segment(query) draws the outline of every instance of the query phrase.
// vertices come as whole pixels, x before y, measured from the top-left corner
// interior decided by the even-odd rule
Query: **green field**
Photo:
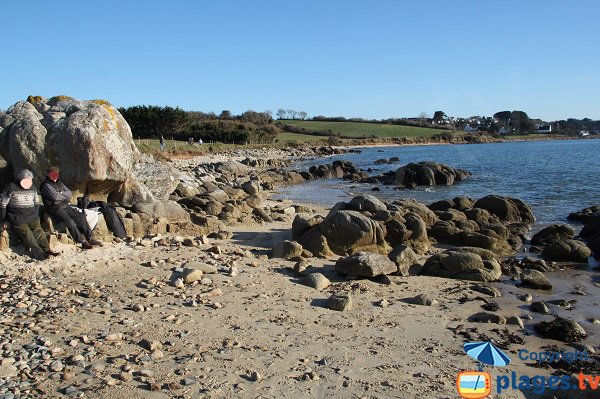
[[[325,131],[330,130],[335,134],[345,137],[359,138],[362,137],[394,138],[399,137],[429,137],[438,134],[451,132],[446,130],[398,125],[369,123],[355,122],[338,122],[316,121],[306,121],[286,120],[281,123],[295,126],[314,131]]]

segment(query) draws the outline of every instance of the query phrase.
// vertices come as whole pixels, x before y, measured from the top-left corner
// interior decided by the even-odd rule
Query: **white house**
[[[538,127],[538,133],[542,134],[547,133],[551,133],[552,131],[552,125],[548,124],[543,124]]]

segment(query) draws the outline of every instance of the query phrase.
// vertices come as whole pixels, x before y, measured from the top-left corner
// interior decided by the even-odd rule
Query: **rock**
[[[339,255],[363,251],[383,253],[387,254],[389,250],[384,238],[385,234],[381,227],[378,223],[355,211],[341,210],[337,210],[334,208],[318,227],[323,236],[326,238],[329,248],[335,253]]]
[[[191,284],[193,283],[201,280],[203,276],[203,272],[200,270],[187,268],[183,270],[183,280],[184,284]]]
[[[542,290],[552,290],[552,285],[545,275],[537,270],[529,269],[525,269],[520,275],[521,283],[523,286]]]
[[[264,209],[258,208],[254,208],[252,212],[252,214],[258,218],[258,219],[263,221],[267,223],[273,223],[273,219],[271,217]]]
[[[525,302],[531,302],[533,299],[532,295],[528,293],[522,295],[521,296],[520,294],[519,299]]]
[[[388,256],[396,265],[398,269],[397,274],[404,276],[409,276],[411,267],[416,266],[420,266],[418,261],[418,257],[416,253],[408,245],[401,244],[393,249]]]
[[[490,323],[503,325],[506,324],[506,319],[502,316],[493,313],[483,312],[479,312],[469,317],[469,321],[473,322],[482,323]]]
[[[515,325],[516,325],[521,329],[525,329],[525,326],[523,320],[518,316],[511,316],[506,319],[506,324]]]
[[[373,277],[385,274],[392,274],[397,271],[397,267],[390,259],[383,255],[367,252],[358,252],[346,258],[340,258],[336,263],[334,269],[338,274],[351,275],[361,277]]]
[[[476,285],[471,287],[472,290],[482,293],[491,297],[499,297],[501,296],[501,292],[497,289],[494,287],[486,285]]]
[[[328,257],[334,255],[334,254],[329,247],[327,240],[321,233],[318,227],[314,227],[302,235],[298,240],[298,241],[303,247],[311,252],[313,256],[322,257]]]
[[[215,274],[218,272],[218,268],[216,266],[207,264],[202,262],[193,261],[189,261],[191,262],[187,262],[184,266],[184,269],[194,270],[198,270],[202,272],[204,274]]]
[[[183,280],[184,279],[178,278],[173,282],[173,286],[180,289],[184,288],[185,284]]]
[[[294,240],[297,240],[313,227],[317,226],[323,219],[321,216],[313,216],[302,214],[296,214],[296,215],[292,223],[292,236]]]
[[[479,208],[484,209],[495,215],[503,221],[513,223],[523,222],[526,223],[533,223],[535,220],[532,210],[526,203],[519,199],[496,195],[490,195],[477,200],[473,206],[473,208]]]
[[[63,370],[65,368],[60,360],[56,360],[50,364],[49,369],[54,372],[59,372]]]
[[[139,157],[139,161],[133,167],[133,174],[136,179],[147,187],[155,198],[161,200],[167,200],[172,193],[176,190],[180,183],[181,177],[181,173],[176,169],[168,164],[155,159],[149,155],[145,154]]]
[[[303,247],[298,243],[294,241],[285,240],[285,241],[279,243],[274,246],[272,250],[272,258],[281,258],[289,260],[294,258],[301,257],[303,252]]]
[[[546,272],[555,270],[555,268],[548,265],[544,260],[528,256],[522,259],[520,263],[524,269],[532,269],[537,270],[541,272]]]
[[[235,175],[239,176],[248,175],[248,167],[240,162],[234,160],[230,160],[221,164],[217,167],[217,171],[221,173],[226,173]]]
[[[548,314],[551,312],[550,311],[547,305],[542,301],[535,301],[537,302],[532,302],[529,309],[533,312],[544,314]]]
[[[435,306],[439,303],[436,299],[431,297],[426,294],[420,294],[410,299],[410,303],[411,303],[424,306]]]
[[[566,239],[568,240],[555,241],[545,247],[542,253],[543,258],[555,261],[569,261],[583,263],[587,263],[589,258],[592,254],[591,249],[587,247],[584,242],[576,240]]]
[[[407,188],[414,188],[419,185],[431,186],[436,185],[451,185],[456,181],[460,181],[469,177],[470,173],[463,170],[453,168],[449,166],[433,162],[422,162],[418,163],[411,163],[396,170],[395,174],[392,179],[388,179],[387,183],[393,184]]]
[[[574,230],[570,226],[566,225],[562,225],[554,224],[556,225],[551,225],[543,229],[537,233],[532,237],[531,244],[537,246],[545,246],[554,242],[558,241],[562,241],[568,239],[572,239],[574,236]]]
[[[105,339],[108,343],[109,342],[119,341],[123,339],[123,334],[121,333],[112,333],[107,335],[106,334]]]
[[[0,365],[0,379],[8,379],[16,377],[18,374],[18,368],[12,365]]]
[[[382,308],[386,308],[391,304],[384,298],[377,302],[377,306],[381,307]]]
[[[462,279],[467,280],[489,282],[498,280],[501,275],[501,271],[500,264],[496,261],[493,253],[484,249],[468,247],[458,247],[458,248],[447,250],[442,253],[434,255],[427,260],[420,274],[440,277]]]
[[[305,276],[302,280],[302,284],[316,289],[320,291],[330,286],[331,284],[330,280],[326,278],[323,274],[319,273],[312,273]]]
[[[140,346],[145,349],[149,351],[153,351],[160,350],[164,347],[160,341],[144,339],[139,342]]]
[[[329,297],[327,303],[328,308],[332,310],[341,311],[351,310],[353,304],[351,295],[349,294],[335,294]]]
[[[258,182],[250,180],[242,184],[241,188],[249,195],[254,196],[258,196],[262,193],[262,189]]]
[[[364,211],[370,212],[374,214],[378,211],[384,211],[387,209],[386,205],[375,197],[371,195],[358,195],[353,198],[348,204],[348,209],[361,212]]]
[[[542,321],[534,326],[535,329],[542,337],[556,340],[568,343],[578,342],[584,339],[587,335],[586,331],[575,321],[570,319],[565,319],[557,316],[553,321],[548,322]]]

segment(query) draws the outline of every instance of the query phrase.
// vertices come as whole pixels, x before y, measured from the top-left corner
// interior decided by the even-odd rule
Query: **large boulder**
[[[475,202],[472,208],[479,208],[484,209],[497,216],[502,221],[510,223],[533,223],[535,220],[531,208],[523,201],[519,199],[496,195],[488,195]]]
[[[418,255],[414,252],[412,248],[406,245],[401,244],[396,247],[389,253],[388,258],[393,261],[396,265],[398,269],[397,274],[404,276],[408,276],[412,268],[420,266],[419,261]]]
[[[487,282],[499,280],[501,274],[501,270],[500,265],[492,252],[481,248],[463,247],[457,247],[432,256],[426,262],[420,274],[424,275]]]
[[[396,170],[392,183],[399,186],[409,188],[413,188],[420,185],[426,186],[441,185],[452,185],[454,182],[464,180],[470,176],[469,172],[462,170],[453,168],[449,166],[433,162],[421,162],[419,163],[411,163]]]
[[[533,269],[526,269],[520,274],[521,282],[522,286],[543,290],[551,290],[553,286],[546,276],[541,272],[537,270]]]
[[[552,243],[559,241],[570,239],[574,238],[574,232],[573,228],[567,225],[562,225],[554,224],[556,225],[551,225],[543,229],[534,235],[531,240],[531,244],[537,246],[545,246]]]
[[[389,253],[389,247],[384,239],[385,233],[381,225],[358,212],[347,210],[340,210],[334,208],[319,225],[318,228],[327,241],[329,247],[335,254],[342,255],[363,251],[367,251],[385,253]]]
[[[137,181],[145,185],[156,199],[163,200],[169,199],[169,197],[179,186],[181,179],[181,173],[173,167],[163,162],[156,160],[151,155],[142,155],[138,163],[133,166],[133,174]]]
[[[336,262],[334,270],[339,274],[356,276],[359,277],[372,277],[396,273],[397,267],[387,256],[369,252],[358,252],[348,257],[341,258]]]
[[[592,253],[591,249],[587,247],[583,241],[567,239],[562,241],[556,241],[545,247],[542,253],[542,257],[549,260],[560,261],[567,261],[583,263],[587,263]]]
[[[384,211],[387,209],[385,204],[372,195],[357,195],[349,202],[348,207],[349,209],[361,212],[366,211],[370,212],[374,214],[378,211]]]

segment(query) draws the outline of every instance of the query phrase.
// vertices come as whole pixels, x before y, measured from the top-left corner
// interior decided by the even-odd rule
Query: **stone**
[[[123,334],[121,333],[112,333],[105,336],[105,340],[108,342],[112,342],[119,341],[123,339]]]
[[[501,296],[501,292],[497,289],[494,287],[487,285],[476,285],[471,287],[471,289],[480,293],[487,295],[491,297],[499,297]]]
[[[201,280],[203,276],[203,272],[200,270],[196,269],[192,269],[186,268],[183,272],[183,280],[184,284],[191,284],[193,283]]]
[[[248,195],[254,196],[258,196],[262,193],[262,189],[260,185],[257,181],[251,181],[244,182],[241,187]]]
[[[534,327],[536,331],[543,337],[569,343],[582,341],[587,335],[586,331],[575,321],[571,319],[565,319],[557,316],[553,321],[548,322],[544,321],[537,323]]]
[[[552,284],[544,274],[536,270],[532,269],[525,269],[520,275],[521,282],[522,286],[536,289],[545,290],[552,290]]]
[[[547,227],[543,229],[534,235],[531,240],[531,244],[537,246],[545,246],[552,243],[556,241],[562,241],[568,239],[572,239],[574,236],[574,231],[572,227],[565,225],[554,224]]]
[[[375,197],[371,195],[358,195],[353,198],[348,204],[348,209],[361,212],[364,211],[370,212],[374,214],[378,211],[385,211],[387,208],[385,204]]]
[[[161,350],[163,347],[162,343],[160,341],[144,339],[139,342],[140,346],[145,349],[149,351]]]
[[[410,299],[410,303],[419,305],[424,306],[435,306],[439,303],[436,299],[431,297],[426,294],[420,294]]]
[[[352,298],[350,294],[341,294],[337,293],[339,294],[334,294],[329,297],[327,301],[327,305],[329,309],[339,311],[344,311],[351,310],[353,303]]]
[[[285,241],[279,243],[274,246],[272,250],[272,258],[281,258],[289,260],[294,258],[301,257],[303,252],[303,247],[298,243],[294,241],[285,240]]]
[[[519,199],[496,195],[489,195],[476,201],[473,207],[487,210],[492,214],[497,216],[501,220],[506,222],[515,223],[523,222],[526,223],[533,223],[535,220],[532,210],[526,203]]]
[[[502,325],[506,324],[506,319],[502,316],[493,313],[485,312],[479,312],[469,317],[469,321],[473,322],[482,323],[490,323]]]
[[[395,263],[398,269],[397,274],[403,276],[409,276],[411,268],[414,268],[414,266],[420,266],[417,254],[413,251],[411,247],[401,244],[393,249],[387,257]]]
[[[506,324],[512,325],[516,325],[521,329],[525,329],[525,326],[523,320],[518,316],[511,316],[506,319]]]
[[[469,247],[460,247],[448,250],[442,253],[433,255],[426,261],[420,274],[424,275],[486,282],[497,281],[501,275],[501,271],[500,264],[496,261],[494,253],[485,249]]]
[[[581,263],[587,263],[589,258],[592,254],[591,249],[587,247],[584,242],[577,240],[566,239],[568,240],[555,241],[545,247],[542,253],[543,258],[555,261],[569,261]]]
[[[387,243],[385,241],[385,234],[380,224],[356,211],[344,210],[337,210],[334,208],[318,226],[318,229],[325,238],[329,247],[335,254],[342,255],[363,251],[368,251],[387,254],[389,251]]]
[[[530,308],[529,309],[533,312],[544,314],[549,314],[550,312],[549,308],[548,307],[545,302],[541,301],[535,301],[530,304]]]
[[[381,275],[392,274],[397,272],[397,266],[388,258],[386,256],[369,252],[358,252],[346,258],[340,258],[336,263],[334,269],[338,274],[351,275],[359,277],[373,277]]]
[[[302,280],[302,284],[316,289],[320,291],[330,286],[331,284],[330,280],[326,278],[323,274],[319,273],[312,273],[305,276]]]

